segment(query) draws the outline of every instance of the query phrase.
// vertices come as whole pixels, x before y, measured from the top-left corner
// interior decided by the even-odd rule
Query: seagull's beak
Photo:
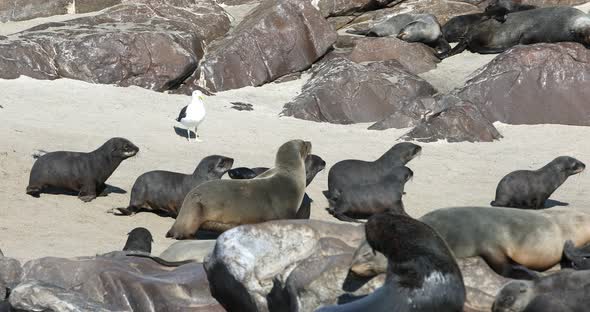
[[[204,96],[199,96],[199,99],[202,101],[204,101]]]

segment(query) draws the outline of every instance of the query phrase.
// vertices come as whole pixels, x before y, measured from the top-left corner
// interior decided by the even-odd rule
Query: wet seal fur
[[[217,232],[222,232],[230,228],[243,224],[248,224],[280,219],[293,219],[296,215],[305,193],[306,174],[304,160],[311,151],[311,143],[303,140],[292,140],[282,145],[277,152],[275,160],[275,167],[252,179],[246,180],[217,180],[205,182],[192,190],[188,193],[183,203],[176,221],[165,236],[177,239],[185,239],[194,236],[197,230],[209,230]]]
[[[334,217],[342,221],[355,222],[360,222],[355,219],[365,219],[374,214],[388,212],[399,214],[406,214],[402,200],[405,183],[413,177],[413,171],[407,167],[404,166],[394,167],[390,174],[377,183],[360,185],[351,187],[341,190],[336,188],[328,200],[330,207],[325,209]]]
[[[454,207],[435,210],[418,219],[434,228],[447,243],[457,258],[466,258],[480,255],[495,272],[505,277],[524,279],[534,279],[540,275],[534,271],[545,271],[559,263],[562,258],[564,244],[567,239],[572,240],[576,246],[581,246],[590,242],[590,215],[572,210],[553,208],[539,211],[493,207]]]
[[[310,153],[305,160],[306,182],[306,188],[311,183],[316,175],[325,168],[326,163],[321,157]],[[270,168],[262,167],[251,168],[243,167],[237,167],[239,168],[232,169],[227,172],[231,179],[252,179],[266,171]],[[297,212],[296,219],[309,219],[311,214],[311,204],[313,201],[305,192],[301,205]]]
[[[122,251],[129,251],[151,253],[151,246],[153,239],[151,233],[146,228],[140,227],[136,227],[132,231],[128,233],[128,238],[124,247]]]
[[[385,284],[368,296],[344,305],[321,308],[317,312],[348,311],[366,311],[377,312],[381,311],[418,312],[434,311],[449,312],[462,312],[465,299],[465,288],[460,270],[451,252],[441,237],[429,226],[408,216],[383,213],[370,217],[365,227],[366,237],[371,248],[384,254],[388,258],[387,274]]]
[[[127,208],[116,208],[121,215],[132,215],[143,209],[166,216],[176,217],[184,199],[187,193],[195,187],[207,181],[220,179],[232,166],[234,160],[228,157],[217,155],[212,155],[204,158],[200,161],[193,173],[189,175],[180,173],[160,170],[146,172],[137,178],[132,188],[130,203]]]
[[[328,191],[323,192],[327,199],[333,198],[333,192],[337,189],[342,190],[359,185],[377,183],[392,172],[394,168],[405,165],[415,157],[420,154],[422,148],[418,145],[407,142],[403,142],[395,145],[386,152],[378,159],[374,161],[353,160],[353,159],[340,161],[330,168],[328,176]]]
[[[493,312],[577,312],[587,311],[590,304],[590,271],[578,271],[566,269],[531,281],[512,281],[503,286],[496,297],[492,309]]]
[[[502,178],[497,187],[495,200],[491,202],[491,206],[520,208],[529,209],[539,209],[544,208],[545,202],[557,188],[563,184],[569,176],[582,172],[585,168],[585,164],[574,158],[566,156],[561,156],[556,158],[542,168],[533,171],[527,170],[521,170],[512,172]]]
[[[64,151],[50,152],[39,157],[35,162],[32,168],[26,193],[34,197],[39,197],[41,193],[50,188],[59,190],[78,192],[78,197],[85,202],[93,200],[105,190],[106,186],[105,182],[117,168],[123,160],[135,156],[140,149],[128,140],[123,138],[112,138],[97,149],[88,153]]]
[[[541,43],[572,42],[578,42],[590,48],[590,16],[582,11],[572,7],[562,6],[560,7],[547,7],[515,12],[506,15],[506,22],[500,22],[494,19],[489,19],[477,24],[477,27],[472,27],[453,49],[447,53],[441,53],[436,56],[442,59],[461,53],[466,49],[474,53],[487,54],[501,53],[514,46]]]

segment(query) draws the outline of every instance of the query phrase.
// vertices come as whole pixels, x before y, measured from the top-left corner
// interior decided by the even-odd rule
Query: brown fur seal
[[[512,172],[502,178],[497,187],[495,200],[490,203],[493,206],[533,209],[539,209],[545,207],[545,202],[557,188],[563,184],[569,176],[582,172],[585,168],[585,164],[572,157],[564,156],[560,156],[555,159],[540,169],[532,171],[528,170],[521,170]]]
[[[188,175],[180,173],[159,170],[146,172],[137,178],[132,188],[130,203],[127,208],[116,208],[123,215],[132,215],[143,209],[145,209],[166,216],[176,217],[185,197],[188,192],[198,185],[207,181],[219,179],[232,167],[234,159],[217,155],[212,155],[204,158],[200,161],[193,173]]]
[[[395,145],[386,152],[378,159],[374,161],[352,160],[354,159],[340,161],[330,168],[328,176],[328,191],[324,191],[324,195],[329,199],[332,198],[332,192],[337,189],[341,190],[358,185],[378,183],[386,176],[390,174],[395,167],[404,166],[421,152],[421,146],[407,142],[403,142]]]
[[[252,179],[246,180],[219,180],[209,181],[198,186],[188,193],[181,207],[178,217],[166,236],[181,239],[192,237],[199,230],[223,231],[241,224],[257,223],[271,220],[295,218],[296,214],[304,195],[306,179],[304,160],[311,151],[311,143],[303,140],[292,140],[282,145],[276,154],[275,167]]]
[[[507,208],[485,207],[456,207],[436,210],[421,217],[420,220],[435,229],[447,243],[457,258],[466,258],[476,256],[481,256],[495,272],[503,276],[513,278],[534,278],[538,276],[533,270],[542,271],[549,269],[559,263],[562,257],[564,242],[570,238],[577,247],[590,242],[590,215],[570,210],[550,209],[535,211]]]
[[[332,193],[332,197],[328,199],[330,207],[326,209],[330,214],[341,221],[360,222],[355,219],[364,219],[369,217],[374,214],[386,212],[390,212],[398,214],[406,214],[403,206],[402,197],[405,183],[413,177],[412,170],[404,166],[393,168],[390,174],[377,183],[367,184],[350,187],[342,190],[336,188]]]
[[[85,202],[91,201],[103,192],[106,187],[105,182],[116,169],[122,161],[137,154],[140,149],[128,140],[123,138],[112,138],[94,151],[88,153],[61,151],[44,154],[37,159],[32,168],[26,193],[37,198],[45,189],[54,188],[61,190],[78,192],[78,197]]]
[[[387,274],[385,284],[368,296],[344,305],[326,307],[318,310],[318,312],[345,311],[366,311],[377,312],[381,311],[414,312],[429,312],[433,311],[448,312],[462,312],[465,299],[465,289],[461,273],[452,253],[441,237],[429,226],[408,216],[384,213],[372,216],[367,222],[365,229],[368,244],[375,250],[384,254],[388,258]]]
[[[590,303],[590,271],[562,270],[547,276],[531,281],[512,281],[503,286],[495,300],[492,309],[493,312],[581,312],[589,311]]]

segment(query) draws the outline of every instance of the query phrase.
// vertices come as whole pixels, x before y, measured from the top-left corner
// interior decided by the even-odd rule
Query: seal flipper
[[[362,30],[352,29],[348,29],[350,30],[346,30],[346,33],[358,35],[363,35],[365,36],[369,34],[370,33],[370,29]]]
[[[462,38],[456,46],[448,52],[440,53],[435,54],[435,56],[442,60],[460,53],[467,49],[469,45],[469,40],[465,39],[469,36],[467,34],[466,37]]]
[[[168,261],[161,258],[145,254],[139,254],[131,253],[126,255],[129,257],[134,257],[147,258],[152,260],[161,265],[168,267],[176,267],[181,266],[185,264],[196,262],[197,261],[192,260],[174,261]]]
[[[334,210],[330,208],[326,208],[326,209],[330,214],[336,218],[341,221],[348,222],[361,223],[365,223],[353,218],[352,218],[340,213],[335,212]]]

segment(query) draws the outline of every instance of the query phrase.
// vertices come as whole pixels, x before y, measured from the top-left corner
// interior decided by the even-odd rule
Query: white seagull
[[[190,129],[194,128],[194,131],[196,136],[195,141],[197,142],[201,142],[197,133],[197,128],[204,119],[206,115],[204,104],[204,94],[200,91],[196,90],[192,92],[192,99],[190,104],[182,108],[178,117],[176,120],[177,121],[184,125],[187,131],[187,139],[190,143]]]

